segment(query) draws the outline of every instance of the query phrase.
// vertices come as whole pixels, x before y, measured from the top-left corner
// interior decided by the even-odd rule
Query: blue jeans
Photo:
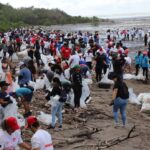
[[[119,97],[117,97],[114,102],[113,111],[114,115],[114,119],[117,124],[118,122],[118,111],[120,108],[120,111],[122,119],[123,125],[127,124],[126,123],[126,112],[127,100],[123,99]]]
[[[53,106],[51,111],[52,117],[52,125],[51,123],[52,127],[55,127],[55,122],[56,114],[58,116],[58,120],[59,126],[62,126],[62,111],[63,103],[61,102],[57,102],[59,103],[55,106]]]

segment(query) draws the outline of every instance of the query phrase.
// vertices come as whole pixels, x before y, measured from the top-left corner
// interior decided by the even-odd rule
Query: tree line
[[[71,16],[64,12],[64,11],[57,9],[53,9],[35,8],[34,7],[22,8],[24,7],[16,9],[9,5],[10,4],[3,5],[5,4],[0,3],[0,31],[5,31],[9,29],[10,28],[14,28],[22,26],[33,25],[43,25],[47,26],[59,24],[65,25],[63,24],[68,24],[87,23],[93,23],[91,24],[96,25],[101,21],[106,21],[103,19],[99,19],[99,18],[94,16],[92,17]]]

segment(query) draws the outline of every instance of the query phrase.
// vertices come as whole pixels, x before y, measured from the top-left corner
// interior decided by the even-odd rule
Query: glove
[[[110,104],[109,105],[109,106],[113,106],[114,104],[114,100],[112,100]]]

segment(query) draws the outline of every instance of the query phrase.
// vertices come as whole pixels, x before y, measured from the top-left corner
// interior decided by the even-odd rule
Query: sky
[[[150,8],[149,10],[150,4],[150,0],[0,0],[0,2],[4,4],[8,3],[14,7],[16,8],[23,7],[28,7],[32,6],[40,8],[50,8],[48,9],[54,8],[58,8],[64,11],[70,15],[76,16],[80,15],[81,16],[92,16],[105,17],[112,18],[117,16],[119,17],[124,16],[128,16],[132,14],[132,16],[141,16],[150,15]]]

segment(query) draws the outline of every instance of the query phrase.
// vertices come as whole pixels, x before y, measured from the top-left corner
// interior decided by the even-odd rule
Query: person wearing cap
[[[30,110],[30,104],[33,96],[33,92],[32,89],[31,89],[27,87],[22,87],[18,89],[14,92],[12,94],[13,97],[18,99],[20,96],[21,100],[21,101],[24,106],[25,111],[24,116],[25,117],[27,117],[31,115],[32,114]]]
[[[71,78],[72,83],[74,92],[74,99],[75,109],[77,112],[77,110],[80,106],[80,100],[82,93],[82,77],[80,71],[80,65],[75,65],[73,69],[73,72]]]
[[[28,84],[28,82],[32,80],[32,76],[31,71],[27,68],[25,63],[23,62],[21,62],[19,63],[20,69],[18,81],[18,85],[19,83],[20,87],[22,87],[27,84]]]
[[[32,150],[54,150],[51,136],[48,132],[40,128],[40,126],[39,122],[35,116],[31,116],[27,118],[27,124],[26,128],[30,129],[34,134],[31,139],[31,144]]]
[[[27,143],[23,142],[22,138],[21,137],[20,128],[17,122],[17,119],[14,117],[9,117],[5,119],[2,123],[2,129],[0,131],[0,150],[15,150],[18,146],[22,148],[27,150],[31,150],[30,144],[29,146]]]
[[[146,76],[146,80],[148,80],[148,74],[149,60],[147,55],[147,51],[144,51],[143,54],[142,61],[141,59],[141,64],[143,71],[143,76]]]

